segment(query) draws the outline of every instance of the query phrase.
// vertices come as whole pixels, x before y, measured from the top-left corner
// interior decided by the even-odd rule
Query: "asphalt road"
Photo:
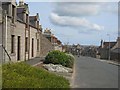
[[[118,88],[118,66],[110,64],[106,63],[108,62],[102,62],[98,60],[100,59],[90,58],[92,57],[87,57],[79,56],[81,57],[76,57],[73,76],[72,85],[70,85],[74,88]]]

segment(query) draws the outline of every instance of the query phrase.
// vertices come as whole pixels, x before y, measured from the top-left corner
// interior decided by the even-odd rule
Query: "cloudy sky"
[[[37,13],[39,13],[40,17],[40,22],[42,25],[43,29],[48,28],[50,28],[52,31],[56,36],[59,39],[64,43],[62,44],[69,42],[69,44],[76,44],[78,43],[84,45],[100,45],[100,40],[102,39],[108,42],[109,38],[106,34],[110,34],[110,39],[111,41],[115,41],[117,39],[118,33],[118,3],[116,2],[87,2],[89,1],[83,2],[43,2],[29,2],[25,1],[29,4],[30,15],[34,15]],[[93,0],[88,0],[91,1]]]

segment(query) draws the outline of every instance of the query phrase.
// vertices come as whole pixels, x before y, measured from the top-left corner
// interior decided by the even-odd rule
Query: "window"
[[[25,27],[28,28],[28,14],[26,14],[26,22]]]
[[[3,2],[1,6],[2,6],[3,10],[7,10],[6,11],[9,16],[9,8],[10,4],[8,3]]]
[[[28,14],[26,14],[26,23],[28,23]]]
[[[15,7],[16,6],[12,5],[12,23],[14,23],[15,19]]]
[[[39,28],[39,21],[37,21],[37,28]]]
[[[15,36],[13,35],[11,35],[11,53],[14,53],[14,40]]]
[[[39,39],[37,39],[37,51],[39,51]]]
[[[25,28],[27,28],[27,22],[25,25]]]
[[[28,37],[26,37],[25,42],[25,52],[28,52]]]

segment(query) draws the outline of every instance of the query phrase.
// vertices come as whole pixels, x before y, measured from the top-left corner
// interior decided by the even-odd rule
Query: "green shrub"
[[[24,63],[10,63],[12,64],[7,64],[3,65],[2,71],[3,75],[2,86],[4,88],[69,88],[69,81],[62,77],[63,76],[58,76],[52,73],[50,73],[47,71],[41,68],[39,68],[33,67]]]
[[[54,64],[60,64],[67,67],[72,67],[73,65],[74,59],[71,55],[67,54],[66,54],[63,52],[62,52],[55,50],[56,51],[52,51],[48,53],[48,54],[45,58],[45,59],[44,63],[47,64],[51,63]]]
[[[74,62],[75,58],[72,54],[67,54],[66,52],[66,54],[68,57],[68,59],[66,63],[68,64],[66,64],[68,68],[69,67],[73,67]]]

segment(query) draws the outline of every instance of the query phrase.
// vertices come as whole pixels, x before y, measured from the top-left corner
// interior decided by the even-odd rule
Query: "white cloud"
[[[100,9],[100,4],[86,3],[87,2],[82,3],[78,3],[74,2],[76,3],[57,3],[57,4],[54,11],[52,11],[60,15],[65,16],[84,16],[95,15],[99,13]]]
[[[56,13],[61,16],[88,16],[97,15],[103,12],[115,13],[117,16],[118,8],[117,3],[115,4],[116,3],[105,2],[107,3],[103,2],[58,2],[60,3],[56,3],[56,6],[54,10],[52,11],[55,13]]]
[[[109,4],[109,3],[108,4],[106,3],[106,5],[104,6],[102,9],[104,12],[109,12],[109,13],[112,13],[118,15],[118,4],[116,3],[116,4],[114,4],[114,5],[112,3]],[[113,5],[112,7],[111,5]],[[107,6],[105,7],[105,6]],[[105,8],[105,9],[104,9]]]
[[[88,19],[75,17],[65,16],[60,16],[55,13],[51,13],[50,18],[52,22],[53,23],[60,26],[69,26],[74,27],[78,27],[82,28],[80,27],[92,30],[103,30],[104,28],[104,27],[97,24],[92,23],[87,20]]]

